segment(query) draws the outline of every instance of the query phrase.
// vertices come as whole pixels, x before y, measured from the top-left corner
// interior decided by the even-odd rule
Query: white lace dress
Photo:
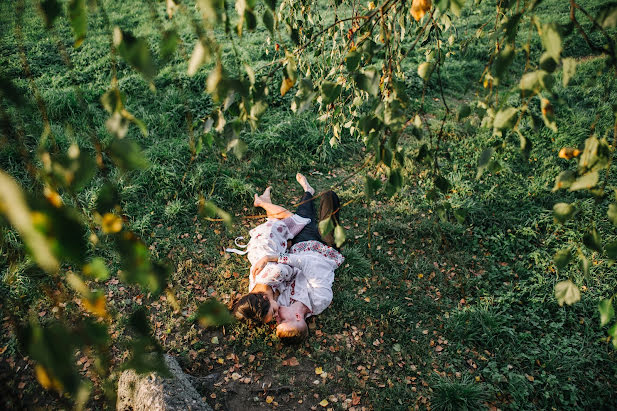
[[[309,308],[310,312],[307,316],[320,314],[329,306],[332,300],[332,286],[334,278],[334,271],[344,262],[344,257],[336,250],[318,241],[305,241],[295,244],[288,253],[280,255],[277,263],[287,265],[297,272],[296,277],[287,283],[280,285],[278,289],[280,294],[277,300],[279,305],[288,306],[297,300]]]
[[[263,257],[269,255],[278,255],[285,252],[287,248],[287,241],[291,239],[299,233],[310,220],[294,214],[290,217],[282,220],[271,219],[249,231],[251,238],[247,246],[247,256],[252,266]],[[249,293],[254,288],[256,284],[265,284],[270,286],[275,290],[279,290],[282,283],[290,283],[295,277],[298,271],[289,265],[269,262],[254,279],[250,274]]]

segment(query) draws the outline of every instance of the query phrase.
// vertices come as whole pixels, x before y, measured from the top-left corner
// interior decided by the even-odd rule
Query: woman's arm
[[[268,255],[263,257],[259,260],[251,267],[250,272],[254,279],[259,273],[260,273],[268,262],[277,262],[278,260],[278,256],[276,255]]]

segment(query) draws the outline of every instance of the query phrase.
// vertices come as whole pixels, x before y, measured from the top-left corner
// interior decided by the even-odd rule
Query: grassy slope
[[[501,173],[474,180],[478,153],[495,140],[489,132],[469,124],[448,123],[446,145],[454,161],[443,166],[454,187],[450,202],[470,210],[466,224],[438,223],[425,194],[430,187],[425,172],[409,162],[406,172],[408,186],[390,202],[384,198],[366,204],[359,200],[349,205],[342,216],[348,229],[345,264],[337,273],[332,307],[313,321],[311,338],[300,348],[281,347],[267,327],[251,330],[240,324],[222,332],[203,331],[188,321],[199,302],[211,294],[226,301],[247,287],[247,261],[221,252],[238,235],[247,235],[252,219],[231,228],[195,220],[198,195],[211,192],[220,205],[240,215],[252,215],[251,194],[272,183],[275,200],[288,205],[300,196],[292,175],[297,171],[322,173],[310,176],[318,190],[330,187],[349,174],[361,162],[360,149],[354,142],[331,149],[311,112],[297,118],[288,109],[288,99],[274,98],[259,130],[244,136],[250,147],[247,160],[222,159],[207,149],[191,166],[183,108],[186,103],[196,119],[206,115],[212,104],[203,91],[207,68],[191,79],[184,74],[186,65],[179,58],[156,77],[156,93],[127,66],[120,64],[119,86],[127,95],[127,109],[146,122],[151,135],[144,137],[132,126],[128,136],[144,147],[152,165],[145,172],[117,176],[121,182],[124,209],[133,229],[143,236],[156,256],[169,258],[176,269],[171,279],[184,310],[176,314],[167,304],[114,281],[101,285],[109,294],[111,310],[122,316],[140,304],[150,307],[154,331],[166,349],[177,355],[190,374],[223,373],[209,402],[223,407],[272,407],[264,402],[268,394],[281,406],[305,408],[327,398],[341,405],[356,392],[362,405],[380,409],[430,402],[433,407],[473,408],[484,402],[510,408],[595,408],[614,405],[615,355],[603,339],[606,331],[599,327],[595,304],[614,287],[614,268],[603,262],[592,266],[593,277],[582,279],[576,266],[557,276],[551,264],[552,253],[566,241],[581,241],[575,226],[586,223],[595,207],[606,208],[607,202],[597,205],[584,194],[550,193],[554,176],[570,165],[555,157],[559,146],[580,144],[587,136],[603,91],[587,84],[601,62],[592,59],[581,64],[568,90],[557,89],[563,101],[557,107],[559,132],[525,130],[535,145],[528,162],[520,157],[515,139],[499,156],[506,168]],[[88,148],[86,111],[77,104],[71,78],[36,15],[30,12],[25,19],[26,50],[61,148],[66,148],[71,140],[64,128],[70,123],[80,144]],[[446,91],[454,106],[456,101],[470,100],[485,62],[488,39],[474,37],[483,15],[493,7],[485,1],[482,7],[467,11],[458,36],[464,47],[447,64],[444,74]],[[77,68],[74,74],[89,102],[97,132],[107,142],[111,141],[104,128],[105,114],[97,101],[110,82],[106,29],[99,17],[89,19],[88,39],[72,56]],[[25,365],[12,338],[4,334],[0,342],[7,350],[0,359],[3,383],[17,403],[58,401],[52,396],[39,397],[30,369],[14,371]],[[143,2],[106,2],[112,23],[154,40],[158,36]],[[36,270],[24,263],[15,268],[2,267],[2,296],[36,299]],[[1,3],[2,53],[6,72],[26,88],[12,32],[12,4]],[[587,287],[581,304],[560,309],[551,294],[554,283],[569,274]],[[580,221],[562,227],[554,225],[550,211],[554,201],[581,201]],[[243,59],[267,61],[262,34],[246,36],[239,46]],[[10,146],[0,150],[1,167],[19,178],[25,178],[22,165]],[[22,115],[32,148],[42,128],[36,108]],[[344,201],[360,196],[362,180],[354,178],[338,189]],[[548,20],[566,20],[559,1],[545,1],[542,6]],[[417,90],[416,65],[421,53],[405,62],[410,90]],[[610,103],[600,104],[598,130],[603,133],[610,123]],[[80,195],[80,201],[90,207],[101,182],[97,180]],[[584,45],[566,43],[565,56],[587,57]],[[94,253],[108,257],[115,269],[117,262],[108,244],[102,243]],[[604,221],[597,222],[605,240],[614,236],[614,229]],[[59,37],[70,47],[70,33],[62,20]],[[45,312],[43,320],[53,315],[49,306],[37,305],[32,312]],[[121,343],[124,329],[122,320],[113,337]],[[289,386],[291,390],[268,391],[264,385]],[[284,365],[289,357],[297,357],[299,366]],[[328,376],[320,378],[313,368],[321,366]],[[119,364],[124,353],[118,348],[115,357]],[[27,383],[23,392],[16,387],[22,379]],[[414,150],[418,144],[409,139],[407,149]],[[188,28],[182,38],[193,39]],[[230,66],[230,50],[223,51]],[[188,26],[179,14],[180,26]]]

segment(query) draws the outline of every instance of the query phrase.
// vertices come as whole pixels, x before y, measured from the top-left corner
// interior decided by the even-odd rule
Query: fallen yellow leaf
[[[316,369],[315,367],[315,372],[317,375],[321,375],[323,372],[323,371],[322,367],[317,367]]]
[[[267,396],[266,400],[266,404],[267,403],[269,404],[273,402],[274,398],[271,396]]]
[[[323,407],[325,407],[330,403],[325,399],[323,400],[318,404],[321,405]]]

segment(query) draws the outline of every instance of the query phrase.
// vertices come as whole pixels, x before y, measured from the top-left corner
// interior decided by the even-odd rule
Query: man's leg
[[[295,213],[300,216],[311,220],[292,240],[292,245],[300,242],[312,240],[321,241],[321,237],[319,233],[317,216],[316,216],[313,197],[315,192],[306,179],[304,175],[297,173],[296,178],[305,191],[300,203]]]
[[[337,194],[330,190],[326,192],[321,196],[319,218],[319,222],[330,217],[335,227],[340,224],[339,216],[340,208],[340,202],[339,198]],[[333,231],[323,237],[323,242],[332,247],[335,247],[335,243]]]
[[[316,216],[313,197],[314,193],[306,191],[301,199],[301,203],[296,210],[296,214],[302,217],[311,219],[310,221],[292,240],[292,245],[300,242],[312,240],[321,241],[321,237],[319,233],[317,216]]]

